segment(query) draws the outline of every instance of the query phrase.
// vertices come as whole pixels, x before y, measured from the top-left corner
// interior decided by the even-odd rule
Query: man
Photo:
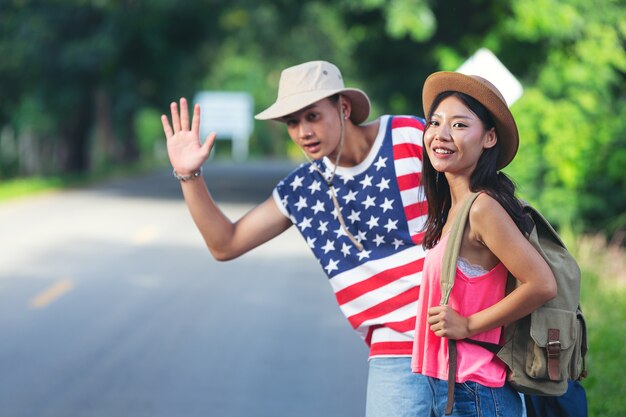
[[[190,124],[187,100],[171,104],[171,126],[167,116],[162,116],[169,157],[190,212],[212,255],[219,260],[233,259],[275,237],[295,223],[328,277],[341,309],[353,327],[370,347],[370,361],[366,410],[369,417],[387,416],[429,415],[431,402],[420,375],[411,373],[410,364],[416,309],[424,255],[421,230],[427,210],[420,188],[424,120],[409,116],[384,116],[364,125],[370,110],[369,98],[362,90],[345,87],[339,68],[325,61],[311,61],[285,69],[281,75],[276,103],[255,117],[261,120],[272,120],[284,123],[291,138],[302,150],[309,162],[300,166],[278,184],[269,198],[232,223],[213,201],[201,174],[201,166],[207,159],[215,139],[213,132],[202,145],[199,139],[200,107],[195,105]]]

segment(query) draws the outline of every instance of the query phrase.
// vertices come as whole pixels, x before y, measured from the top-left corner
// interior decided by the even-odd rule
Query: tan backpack
[[[480,345],[496,354],[508,367],[507,381],[518,391],[526,394],[556,396],[564,394],[570,380],[580,380],[587,375],[585,360],[587,349],[587,337],[585,321],[580,306],[580,286],[581,274],[577,263],[547,220],[535,209],[527,203],[522,201],[524,212],[531,218],[534,225],[528,239],[549,265],[556,279],[557,287],[557,296],[528,315],[504,327],[504,346],[467,339],[463,341]],[[441,280],[442,305],[447,304],[454,282],[459,251],[470,208],[479,193],[474,193],[464,203],[451,228],[444,256]],[[449,339],[449,366],[447,415],[452,412],[456,366],[456,340]],[[520,284],[510,273],[507,284],[507,293]]]

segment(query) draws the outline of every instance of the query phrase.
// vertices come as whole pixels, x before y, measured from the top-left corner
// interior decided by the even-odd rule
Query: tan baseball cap
[[[340,93],[349,97],[352,104],[350,118],[354,124],[359,124],[365,121],[369,115],[370,109],[370,101],[368,97],[362,90],[353,88],[345,88],[341,73],[335,65],[325,61],[312,61],[287,68],[282,71],[279,83],[277,100],[272,105],[254,117],[259,120],[265,120],[278,119],[298,111],[320,100]]]

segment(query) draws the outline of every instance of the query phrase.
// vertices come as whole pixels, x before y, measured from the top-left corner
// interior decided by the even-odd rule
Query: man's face
[[[332,157],[338,149],[340,137],[340,132],[341,126],[338,105],[329,99],[325,98],[292,114],[286,116],[281,119],[287,126],[288,134],[295,143],[304,150],[309,157],[316,160],[323,158],[325,156]]]

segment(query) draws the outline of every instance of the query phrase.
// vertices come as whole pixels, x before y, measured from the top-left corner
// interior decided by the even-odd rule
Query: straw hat
[[[345,88],[340,71],[335,65],[325,61],[312,61],[287,68],[281,72],[278,90],[278,96],[274,104],[254,117],[259,120],[277,119],[298,111],[320,100],[338,93],[344,94],[350,98],[352,105],[350,117],[354,124],[359,124],[366,120],[370,111],[370,102],[368,97],[363,91],[353,88]]]
[[[500,153],[497,163],[497,169],[501,169],[507,166],[512,160],[517,152],[519,145],[519,136],[517,126],[504,98],[497,88],[489,81],[479,76],[462,74],[457,72],[437,72],[430,75],[426,80],[423,88],[422,97],[424,112],[427,117],[430,113],[430,108],[438,95],[447,91],[455,91],[467,94],[475,99],[488,109],[491,114],[495,124],[496,133],[500,147]]]

